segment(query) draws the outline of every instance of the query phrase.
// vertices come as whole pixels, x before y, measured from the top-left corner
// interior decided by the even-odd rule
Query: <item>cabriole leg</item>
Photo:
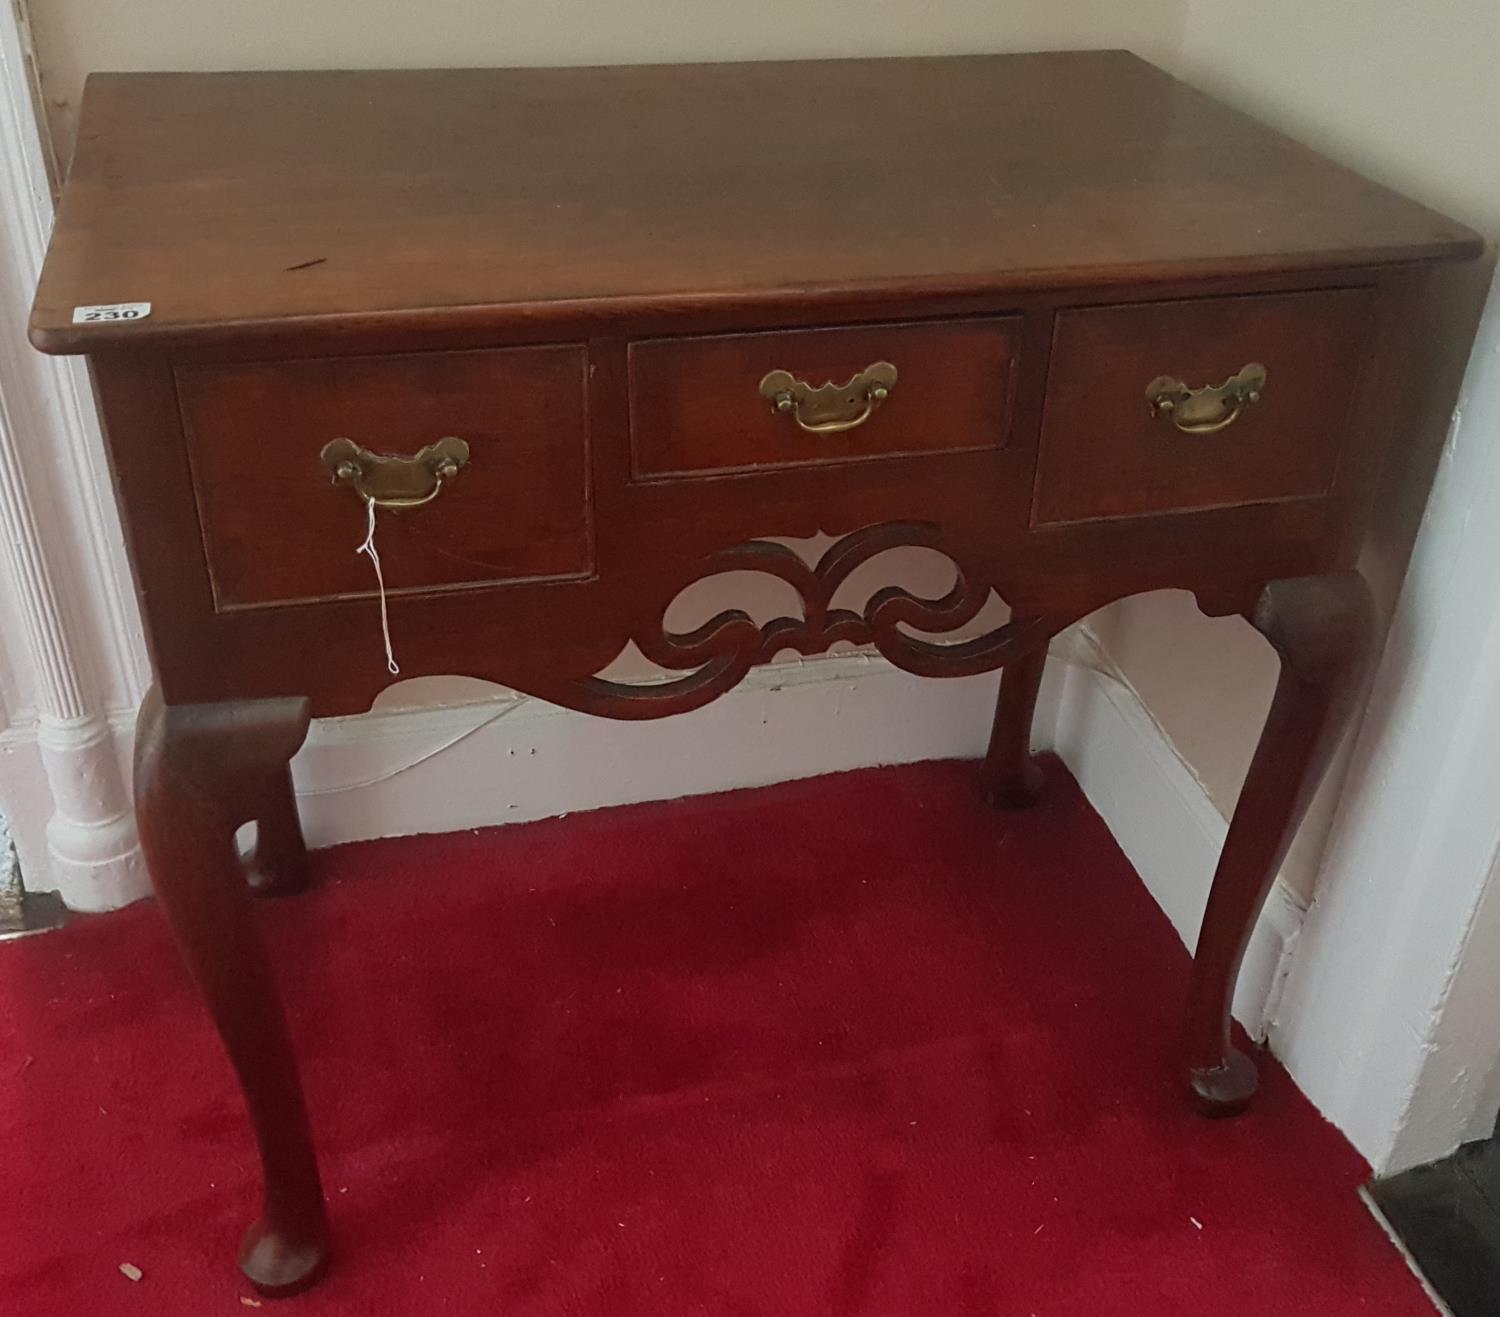
[[[1336,744],[1372,648],[1373,609],[1367,585],[1357,573],[1276,581],[1265,588],[1248,618],[1280,654],[1282,672],[1217,866],[1195,953],[1185,1032],[1186,1075],[1194,1101],[1207,1115],[1230,1115],[1244,1108],[1259,1083],[1254,1062],[1230,1044],[1230,1011],[1238,971],[1261,907]]]
[[[1041,786],[1041,773],[1031,753],[1032,722],[1046,660],[1047,646],[1043,644],[1008,663],[1002,669],[994,721],[984,768],[989,798],[996,807],[1007,809],[1024,809],[1037,803]]]
[[[136,741],[135,788],[139,830],[151,880],[178,947],[203,996],[237,1074],[259,1146],[264,1178],[264,1210],[246,1237],[240,1255],[240,1268],[259,1289],[270,1295],[293,1293],[315,1281],[327,1257],[329,1226],[300,1081],[280,1001],[254,915],[250,886],[235,851],[234,832],[247,818],[259,817],[272,873],[284,877],[301,851],[300,832],[291,843],[289,825],[295,818],[285,766],[305,736],[309,721],[307,700],[291,699],[168,707],[153,690],[141,708]]]

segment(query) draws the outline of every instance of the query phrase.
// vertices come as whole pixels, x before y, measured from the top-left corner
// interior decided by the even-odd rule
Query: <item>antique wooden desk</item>
[[[1228,1004],[1249,930],[1321,766],[1369,642],[1370,605],[1352,566],[1402,374],[1411,298],[1434,263],[1477,254],[1472,233],[1297,146],[1121,52],[946,59],[556,70],[95,76],[35,309],[31,336],[42,351],[88,354],[98,389],[157,680],[139,718],[136,781],[140,829],[157,893],[241,1079],[264,1164],[265,1202],[240,1264],[269,1293],[312,1280],[327,1254],[327,1217],[293,1053],[252,915],[250,892],[296,889],[306,860],[287,768],[313,716],[363,711],[388,681],[372,563],[354,553],[377,502],[378,540],[402,675],[466,673],[607,718],[651,719],[703,706],[784,647],[812,654],[841,639],[869,644],[912,673],[956,676],[1004,667],[987,774],[998,806],[1029,801],[1028,728],[1049,637],[1112,599],[1162,587],[1187,588],[1209,614],[1244,613],[1280,652],[1283,674],[1213,882],[1188,1005],[1182,1066],[1191,1095],[1209,1113],[1238,1110],[1255,1089],[1255,1065],[1228,1044]],[[736,569],[770,573],[797,588],[803,613],[759,626],[732,610],[687,635],[664,632],[664,610],[689,582]],[[851,608],[830,601],[854,567],[905,544],[935,547],[957,564],[957,584],[941,599],[885,587]],[[630,638],[675,679],[635,685],[598,676]],[[998,630],[945,644],[932,637],[967,624],[993,588],[1013,610]],[[814,566],[771,538],[816,536],[838,537]],[[251,818],[260,835],[248,884],[232,836]]]

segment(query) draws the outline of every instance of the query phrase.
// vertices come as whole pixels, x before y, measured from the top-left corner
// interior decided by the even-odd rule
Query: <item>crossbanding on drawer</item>
[[[221,610],[373,593],[377,587],[369,563],[355,552],[366,531],[369,498],[378,502],[384,585],[393,592],[588,575],[593,568],[589,511],[585,348],[567,345],[286,361],[178,366],[176,378],[215,602]]]
[[[633,470],[639,480],[862,460],[913,454],[1002,448],[1008,442],[1017,363],[1020,317],[1002,317],[639,340],[629,346]]]
[[[1358,382],[1373,301],[1369,289],[1345,289],[1069,309],[1056,318],[1043,424],[1033,522],[1040,525],[1213,508],[1323,496],[1332,486]]]

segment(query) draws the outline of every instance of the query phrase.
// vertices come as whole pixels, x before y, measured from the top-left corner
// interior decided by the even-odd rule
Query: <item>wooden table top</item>
[[[942,58],[520,70],[98,74],[87,85],[78,145],[33,314],[32,339],[45,351],[89,351],[123,341],[336,327],[455,325],[492,319],[802,301],[829,291],[858,296],[964,294],[1467,257],[1481,248],[1472,232],[1329,161],[1121,51]],[[127,325],[73,325],[74,306],[150,301],[150,319]]]

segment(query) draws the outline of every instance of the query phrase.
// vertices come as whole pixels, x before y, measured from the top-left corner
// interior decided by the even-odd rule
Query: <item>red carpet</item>
[[[797,1317],[844,1314],[1036,1317],[1431,1314],[1422,1292],[1355,1196],[1364,1165],[1269,1063],[1258,1107],[1236,1122],[1193,1117],[1173,1082],[1173,1041],[1188,959],[1101,824],[1055,763],[1046,804],[1027,815],[994,815],[979,803],[973,766],[930,763],[470,834],[349,846],[318,856],[323,885],[315,894],[263,907],[301,1048],[338,1236],[334,1268],[320,1289],[264,1308],[294,1314]],[[232,1257],[254,1196],[253,1161],[228,1071],[153,908],[148,904],[0,950],[0,1310],[25,1317],[244,1314]]]

